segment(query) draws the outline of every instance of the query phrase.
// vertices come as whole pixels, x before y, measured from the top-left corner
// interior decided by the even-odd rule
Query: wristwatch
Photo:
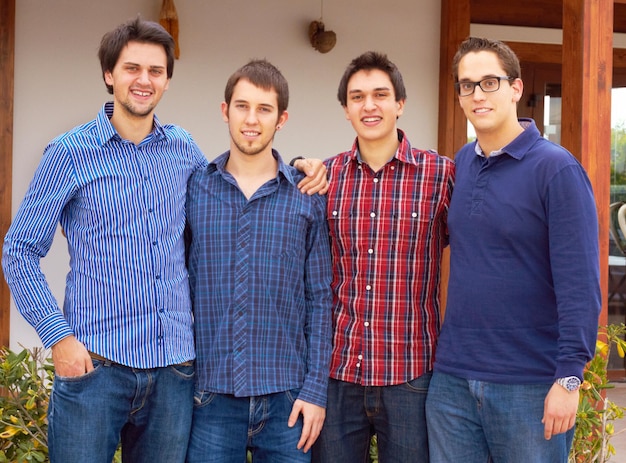
[[[292,158],[290,162],[289,163],[290,166],[293,167],[295,166],[295,163],[296,161],[306,159],[302,156],[297,156],[293,158]]]
[[[575,376],[566,377],[555,379],[555,383],[560,385],[568,391],[572,392],[578,390],[581,384],[581,380]]]

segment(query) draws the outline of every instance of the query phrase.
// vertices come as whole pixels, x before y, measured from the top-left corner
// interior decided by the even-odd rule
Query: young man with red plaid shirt
[[[338,97],[357,135],[352,149],[325,161],[330,184],[327,207],[333,257],[333,344],[326,420],[321,435],[313,449],[313,462],[366,461],[372,434],[377,435],[380,460],[387,462],[428,462],[428,447],[424,407],[433,364],[433,357],[440,324],[439,297],[440,263],[443,250],[447,243],[447,212],[454,181],[453,161],[434,152],[412,148],[406,136],[396,125],[404,109],[406,94],[400,71],[383,53],[367,52],[353,60],[346,70],[339,86]]]

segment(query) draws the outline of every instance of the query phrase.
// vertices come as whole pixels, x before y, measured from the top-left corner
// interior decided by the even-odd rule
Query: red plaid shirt
[[[451,160],[434,152],[413,149],[402,131],[398,130],[400,144],[395,157],[376,173],[360,160],[357,141],[351,150],[326,160],[329,178],[328,211],[334,272],[333,345],[330,374],[333,379],[370,386],[386,386],[407,382],[432,369],[434,351],[439,330],[439,298],[440,264],[443,249],[447,244],[447,213],[454,182],[454,165]]]

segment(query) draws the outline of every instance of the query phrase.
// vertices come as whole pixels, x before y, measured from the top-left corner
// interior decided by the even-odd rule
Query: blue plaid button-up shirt
[[[278,153],[273,151],[280,164],[277,177],[260,187],[249,200],[240,191],[234,178],[224,168],[230,152],[225,153],[191,177],[188,187],[187,216],[190,233],[189,266],[192,301],[195,320],[198,388],[203,391],[222,393],[243,397],[264,395],[294,389],[300,389],[299,399],[325,407],[331,344],[330,323],[332,296],[330,284],[332,276],[325,199],[319,195],[308,196],[299,192],[296,185],[296,171],[282,162]]]

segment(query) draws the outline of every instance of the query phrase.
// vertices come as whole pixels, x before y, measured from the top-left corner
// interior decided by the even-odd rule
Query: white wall
[[[324,158],[351,147],[354,135],[336,98],[337,85],[345,67],[354,56],[371,49],[386,52],[403,74],[409,98],[398,127],[406,130],[413,145],[422,148],[436,148],[437,135],[440,1],[436,0],[388,0],[384,2],[373,0],[326,0],[323,13],[326,26],[336,32],[339,42],[329,54],[319,54],[308,43],[308,24],[320,16],[320,0],[207,1],[203,0],[176,0],[180,26],[181,58],[176,62],[172,83],[157,112],[162,122],[177,123],[190,131],[209,160],[228,148],[227,130],[219,115],[225,81],[234,70],[252,58],[266,58],[279,67],[290,83],[290,118],[286,127],[277,136],[275,146],[287,160],[297,155]],[[16,4],[16,46],[15,63],[13,211],[17,209],[47,142],[56,135],[93,118],[109,96],[102,81],[96,53],[102,34],[139,13],[146,19],[158,20],[161,0],[117,0],[95,1],[73,0],[18,0]],[[59,235],[42,265],[55,296],[62,302],[68,259],[64,238]],[[23,320],[12,304],[11,323],[11,347],[39,345],[37,335]]]

